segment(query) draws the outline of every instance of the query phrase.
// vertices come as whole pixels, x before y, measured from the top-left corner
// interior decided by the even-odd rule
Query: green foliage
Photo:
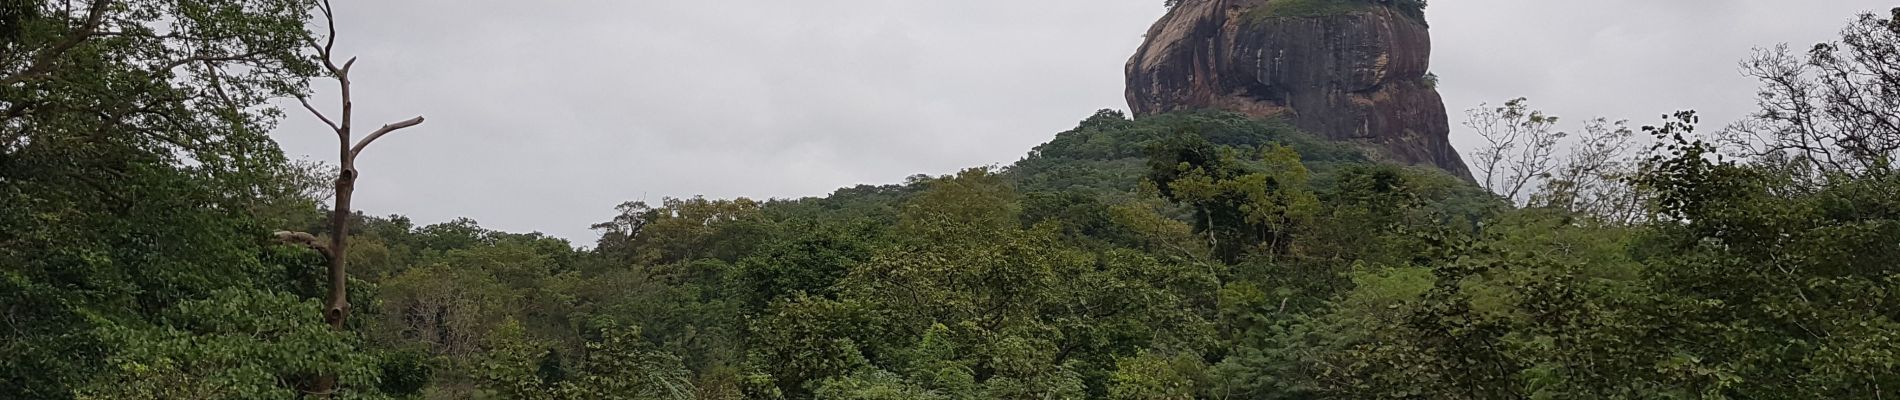
[[[437,265],[412,269],[385,282],[378,292],[386,336],[416,341],[427,346],[432,353],[452,357],[462,357],[477,353],[489,330],[516,313],[521,301],[518,295],[484,270],[460,266]]]
[[[490,343],[492,354],[480,367],[479,375],[484,387],[506,398],[527,399],[588,399],[611,398],[648,399],[688,399],[693,397],[694,390],[679,357],[658,349],[641,337],[639,329],[610,326],[601,329],[580,349],[583,356],[565,366],[557,353],[547,349],[546,344],[526,337],[520,324],[510,321],[500,327]]]
[[[645,342],[637,330],[609,328],[601,333],[601,339],[587,344],[584,349],[586,355],[573,370],[572,374],[561,381],[564,391],[576,398],[592,399],[603,398],[676,399],[690,398],[692,391],[684,368],[678,356],[658,351]]]
[[[1248,253],[1283,254],[1291,244],[1292,231],[1298,226],[1309,222],[1319,206],[1308,184],[1309,172],[1300,161],[1299,154],[1286,146],[1270,145],[1260,150],[1258,160],[1244,159],[1240,150],[1217,146],[1199,136],[1183,135],[1173,140],[1157,144],[1151,148],[1150,176],[1163,198],[1192,207],[1197,231],[1205,234],[1218,259],[1231,265]]]
[[[1113,385],[1109,392],[1109,398],[1133,400],[1194,400],[1202,366],[1197,357],[1186,355],[1171,358],[1158,355],[1144,350],[1131,357],[1121,358],[1117,363],[1117,368],[1112,377]]]
[[[209,300],[222,289],[235,287],[265,293],[290,292],[286,277],[298,274],[300,265],[263,248],[263,239],[282,217],[315,211],[286,178],[291,170],[267,134],[277,114],[267,101],[300,90],[308,64],[299,56],[307,13],[302,1],[153,1],[91,2],[102,7],[40,1],[9,1],[0,8],[0,294],[0,306],[9,315],[0,339],[0,398],[72,398],[76,390],[107,373],[122,373],[110,361],[170,352],[145,347],[142,355],[115,344],[185,347],[160,315],[181,306]],[[153,375],[131,375],[126,390],[152,388],[143,376],[179,377],[175,371],[152,371]],[[267,300],[258,306],[288,306]]]
[[[397,349],[391,352],[380,363],[380,382],[378,387],[382,392],[399,398],[417,395],[427,389],[436,378],[436,367],[426,351]]]
[[[381,370],[379,363],[352,334],[334,330],[312,315],[320,315],[317,302],[289,296],[227,289],[206,300],[186,301],[167,311],[162,320],[168,325],[148,328],[108,328],[99,334],[117,352],[107,360],[108,370],[77,391],[80,398],[140,399],[193,398],[287,398],[299,396],[298,390],[283,383],[305,380],[323,373],[336,373],[342,381],[356,384],[341,388],[342,398],[374,397]]]
[[[1709,145],[1689,140],[1695,118],[1687,113],[1650,131],[1666,141],[1635,183],[1655,195],[1648,224],[1600,225],[1563,208],[1516,209],[1468,182],[1432,170],[1357,163],[1356,153],[1311,144],[1272,125],[1207,114],[1183,114],[1136,121],[1103,112],[1007,170],[971,169],[952,176],[914,178],[902,185],[844,190],[832,198],[766,202],[668,199],[656,208],[633,202],[606,225],[598,247],[579,251],[559,239],[490,231],[468,220],[419,227],[403,218],[361,218],[364,310],[353,332],[335,332],[308,317],[314,304],[291,293],[319,293],[315,278],[289,271],[309,258],[232,240],[224,256],[241,268],[197,270],[204,282],[241,282],[273,291],[154,285],[179,298],[148,318],[110,319],[36,276],[9,271],[4,299],[40,325],[10,332],[22,357],[4,361],[26,384],[90,397],[290,396],[313,375],[340,374],[349,397],[403,396],[533,398],[883,399],[1086,398],[1505,398],[1854,397],[1900,383],[1884,372],[1896,360],[1890,311],[1900,275],[1888,270],[1900,207],[1884,195],[1900,189],[1900,181],[1883,175],[1829,179],[1820,187],[1787,169],[1717,160]],[[1136,168],[1077,181],[1067,163]],[[90,352],[101,358],[89,364],[59,357]],[[1134,184],[1097,185],[1094,179],[1136,179]]]
[[[734,295],[743,297],[748,311],[756,312],[765,308],[773,301],[801,296],[835,298],[837,293],[836,284],[857,265],[869,260],[878,237],[876,228],[868,224],[852,224],[847,226],[801,222],[804,227],[789,230],[798,233],[762,246],[759,251],[739,262],[737,279],[742,285]]]
[[[1377,3],[1369,0],[1277,0],[1269,2],[1256,11],[1255,18],[1294,17],[1309,17],[1339,15],[1355,11],[1371,9]]]
[[[1267,398],[1502,398],[1863,397],[1893,383],[1885,373],[1842,374],[1836,371],[1877,371],[1893,352],[1883,346],[1891,319],[1878,312],[1894,282],[1883,261],[1895,252],[1891,243],[1863,241],[1892,234],[1885,201],[1857,196],[1892,190],[1893,179],[1843,179],[1816,192],[1777,192],[1801,182],[1774,169],[1713,160],[1707,145],[1685,139],[1695,118],[1687,114],[1651,130],[1669,142],[1642,182],[1660,193],[1657,222],[1639,229],[1575,224],[1577,217],[1552,209],[1517,210],[1489,220],[1479,236],[1419,232],[1425,247],[1410,252],[1415,256],[1355,270],[1350,289],[1318,311],[1258,331],[1261,336],[1215,367],[1219,391]],[[1230,304],[1262,304],[1260,290],[1230,286]],[[1825,205],[1855,205],[1830,213]]]
[[[820,300],[796,296],[775,306],[753,327],[755,343],[750,355],[754,367],[762,370],[775,383],[774,391],[796,398],[804,398],[813,389],[807,385],[815,385],[827,378],[841,376],[867,366],[863,350],[854,338],[883,336],[870,323],[871,316],[865,305],[853,300]]]
[[[623,262],[645,264],[674,262],[694,258],[711,257],[733,262],[750,249],[726,247],[735,245],[744,246],[757,242],[769,233],[751,229],[735,229],[739,225],[757,221],[760,216],[760,203],[744,198],[733,200],[713,200],[697,197],[690,199],[665,199],[661,207],[653,208],[642,202],[629,202],[619,206],[620,215],[608,222],[597,224],[593,227],[604,232],[596,247]]]
[[[1900,182],[1891,174],[1871,174],[1858,179],[1839,177],[1811,190],[1788,192],[1785,188],[1805,186],[1803,177],[1706,158],[1706,144],[1678,139],[1696,119],[1684,114],[1676,121],[1651,131],[1660,137],[1676,139],[1643,182],[1658,189],[1661,219],[1652,234],[1644,236],[1635,248],[1655,266],[1655,282],[1664,288],[1668,317],[1674,318],[1683,337],[1700,337],[1700,346],[1676,350],[1671,359],[1677,361],[1666,372],[1706,390],[1751,397],[1840,397],[1891,386],[1897,377],[1885,372],[1847,373],[1891,362],[1894,349],[1885,344],[1895,323],[1884,310],[1891,306],[1896,273],[1890,261],[1900,250],[1890,238],[1896,231],[1896,203],[1888,195]],[[1780,381],[1760,380],[1764,376],[1787,377]],[[1761,347],[1776,342],[1770,351]]]
[[[1104,197],[1111,202],[1139,199],[1139,183],[1149,173],[1148,152],[1157,144],[1188,135],[1199,136],[1212,145],[1245,148],[1257,148],[1273,142],[1289,146],[1302,155],[1308,165],[1317,170],[1330,170],[1333,165],[1370,162],[1363,154],[1347,145],[1320,140],[1300,133],[1286,123],[1278,121],[1259,122],[1237,114],[1213,112],[1195,112],[1158,115],[1131,120],[1119,111],[1102,110],[1079,124],[1075,129],[1058,134],[1053,140],[1034,149],[1027,157],[1008,168],[1005,174],[1025,192],[1082,192]]]
[[[953,398],[909,383],[895,374],[879,370],[868,371],[825,382],[814,395],[813,399],[830,400],[945,400]]]
[[[795,297],[773,305],[756,329],[758,364],[777,377],[780,390],[790,397],[831,396],[843,398],[910,395],[967,398],[1078,396],[1085,391],[1102,391],[1115,354],[1131,352],[1148,343],[1176,342],[1204,335],[1205,321],[1188,307],[1196,288],[1212,280],[1197,265],[1161,260],[1129,250],[1093,251],[1064,242],[1058,219],[1022,219],[1015,205],[1021,198],[999,175],[980,169],[926,181],[927,189],[907,203],[894,231],[896,243],[853,267],[837,284],[836,298]],[[1094,220],[1103,231],[1119,229],[1104,209]]]
[[[1317,141],[1281,123],[1229,114],[1177,113],[1135,119],[1100,111],[1009,167],[914,177],[901,184],[842,189],[823,199],[667,199],[623,204],[591,248],[576,249],[567,240],[489,230],[468,219],[420,226],[404,218],[352,215],[354,230],[326,230],[315,207],[311,174],[323,167],[286,163],[262,133],[273,114],[252,96],[293,93],[304,65],[275,58],[231,84],[243,107],[215,107],[164,96],[207,87],[182,75],[153,80],[148,65],[189,45],[259,49],[272,58],[295,44],[278,41],[302,28],[290,2],[128,2],[109,19],[156,21],[242,36],[242,43],[92,38],[60,50],[54,40],[72,34],[72,10],[0,8],[0,398],[292,398],[315,386],[318,376],[338,376],[341,398],[704,399],[1263,399],[1873,398],[1900,386],[1900,177],[1881,167],[1832,172],[1801,166],[1801,158],[1726,159],[1715,146],[1695,140],[1693,112],[1646,129],[1663,143],[1621,177],[1645,196],[1618,211],[1641,216],[1606,224],[1594,211],[1547,199],[1548,207],[1513,209],[1512,204],[1456,177],[1423,168],[1377,165],[1349,146]],[[314,297],[324,292],[314,253],[267,244],[265,231],[289,226],[325,235],[353,235],[351,297],[361,318],[339,331],[320,322]],[[100,120],[128,103],[154,119]],[[1326,9],[1352,3],[1283,0],[1276,7]]]

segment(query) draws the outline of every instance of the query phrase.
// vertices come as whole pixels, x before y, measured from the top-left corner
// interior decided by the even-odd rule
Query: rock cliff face
[[[1127,95],[1132,111],[1138,116],[1179,110],[1211,108],[1237,112],[1260,118],[1283,117],[1309,133],[1374,149],[1392,163],[1432,165],[1469,180],[1470,172],[1448,140],[1449,122],[1443,101],[1427,78],[1431,46],[1427,24],[1387,4],[1391,0],[1184,0],[1149,30],[1146,41],[1127,64]],[[1342,12],[1292,14],[1269,9],[1273,1],[1359,2]]]

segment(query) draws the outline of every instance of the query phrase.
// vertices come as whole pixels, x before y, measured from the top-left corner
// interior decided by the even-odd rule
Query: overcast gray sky
[[[362,56],[354,72],[357,125],[370,127],[421,113],[429,122],[381,141],[361,158],[356,207],[372,214],[402,213],[424,224],[469,216],[494,229],[543,232],[590,244],[595,236],[586,226],[609,218],[620,201],[694,196],[772,198],[819,196],[850,185],[894,183],[916,173],[942,174],[973,166],[1010,163],[1099,108],[1124,109],[1122,67],[1150,24],[1164,12],[1160,0],[836,0],[606,1],[339,0],[339,52]],[[1606,0],[1588,1],[1438,0],[1429,11],[1435,42],[1434,66],[1455,125],[1466,108],[1525,95],[1539,108],[1575,121],[1596,115],[1650,123],[1669,110],[1703,110],[1706,124],[1720,125],[1750,111],[1754,84],[1738,74],[1736,64],[1755,47],[1828,40],[1859,11],[1891,9],[1893,0]],[[334,155],[334,136],[294,107],[275,135],[291,155],[327,160]],[[1454,132],[1454,141],[1468,153],[1474,144],[1465,132]],[[318,104],[330,105],[335,90],[322,85]]]

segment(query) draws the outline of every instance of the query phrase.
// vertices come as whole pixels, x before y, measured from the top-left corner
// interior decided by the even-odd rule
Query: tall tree
[[[339,88],[340,114],[334,119],[311,104],[308,97],[300,95],[298,99],[303,107],[333,130],[337,136],[339,145],[337,176],[333,183],[334,194],[330,220],[330,233],[328,243],[322,244],[311,234],[299,232],[278,232],[279,240],[312,248],[320,252],[327,260],[328,291],[324,301],[323,320],[336,330],[343,330],[349,313],[347,260],[354,189],[358,174],[355,161],[370,144],[390,133],[419,125],[425,120],[422,116],[384,125],[359,140],[353,142],[354,107],[350,74],[356,61],[352,56],[338,65],[334,47],[336,35],[334,9],[328,0],[323,0],[317,4],[326,33],[322,35],[320,44],[315,36],[306,37],[306,42],[315,53],[324,73],[336,81]],[[328,395],[335,391],[335,376],[320,377],[314,389],[317,394]]]
[[[1486,188],[1510,200],[1515,204],[1523,204],[1528,193],[1536,190],[1535,183],[1547,178],[1556,167],[1554,156],[1558,142],[1568,134],[1555,129],[1559,118],[1531,108],[1526,98],[1518,98],[1506,102],[1503,106],[1495,107],[1484,105],[1468,110],[1464,125],[1472,129],[1486,142],[1475,155],[1479,183]]]

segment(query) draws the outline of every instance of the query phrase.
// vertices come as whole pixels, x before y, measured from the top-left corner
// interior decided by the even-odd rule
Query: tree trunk
[[[349,219],[352,213],[351,202],[356,174],[352,167],[346,166],[341,168],[338,177],[334,182],[335,194],[334,209],[330,219],[331,233],[327,262],[328,277],[330,283],[324,305],[323,317],[325,322],[334,329],[341,331],[346,330],[346,321],[350,307],[347,297],[347,270],[346,259],[349,231]],[[310,392],[322,398],[331,398],[337,389],[337,377],[333,374],[324,374],[317,377]],[[346,147],[344,154],[346,158],[349,152]]]
[[[421,124],[425,120],[421,116],[384,125],[352,145],[353,108],[350,73],[356,59],[350,58],[338,66],[332,50],[336,35],[332,9],[329,0],[322,0],[315,5],[322,16],[327,33],[320,44],[315,37],[307,38],[322,66],[337,82],[340,90],[341,110],[340,118],[333,120],[312,105],[305,96],[298,96],[299,103],[314,116],[332,129],[339,139],[339,172],[334,184],[335,194],[334,208],[330,217],[331,237],[328,246],[317,245],[312,235],[288,232],[279,233],[280,241],[299,242],[323,252],[327,258],[329,286],[324,305],[323,320],[335,330],[347,332],[346,321],[351,308],[347,296],[347,264],[349,223],[353,213],[351,205],[354,188],[358,173],[354,166],[355,159],[368,145],[387,134]],[[315,378],[309,394],[324,398],[334,397],[338,386],[337,375],[326,372]]]
[[[339,175],[335,182],[335,205],[331,219],[331,250],[335,256],[328,259],[329,290],[325,303],[324,320],[334,328],[340,330],[345,329],[345,323],[350,307],[347,297],[347,271],[346,260],[349,231],[349,220],[352,213],[351,204],[356,172],[350,165],[340,169]]]

